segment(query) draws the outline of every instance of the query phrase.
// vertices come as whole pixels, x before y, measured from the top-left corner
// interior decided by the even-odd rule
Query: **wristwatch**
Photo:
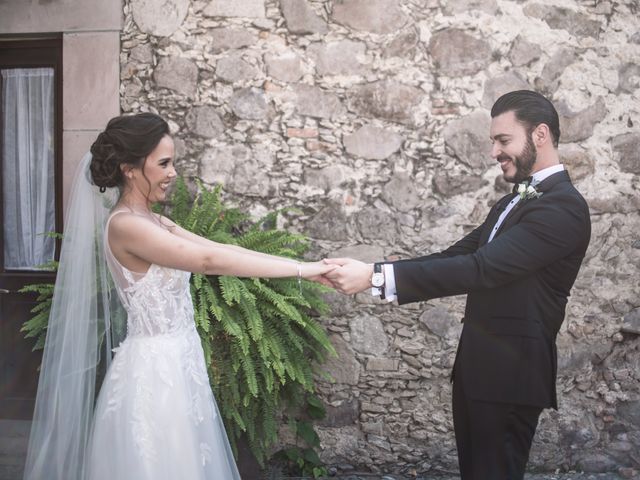
[[[382,263],[374,263],[374,272],[371,278],[371,283],[373,287],[379,289],[381,299],[385,299],[385,288],[384,290],[385,278],[384,274],[382,271]]]

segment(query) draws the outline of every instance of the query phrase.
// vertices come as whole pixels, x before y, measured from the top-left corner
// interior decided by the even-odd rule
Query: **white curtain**
[[[4,265],[5,269],[32,270],[54,259],[55,241],[44,234],[55,231],[54,161],[54,72],[52,68],[2,69],[2,135],[4,230]]]

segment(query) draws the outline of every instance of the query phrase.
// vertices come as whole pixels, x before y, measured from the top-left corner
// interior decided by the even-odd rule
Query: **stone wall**
[[[179,170],[210,183],[223,182],[229,200],[258,216],[277,207],[297,207],[299,211],[283,219],[283,226],[311,235],[315,246],[311,256],[352,256],[366,261],[412,256],[443,249],[482,221],[492,203],[508,191],[496,163],[489,157],[489,108],[498,95],[513,89],[534,88],[550,96],[562,116],[561,157],[591,207],[593,228],[591,245],[574,289],[558,341],[560,353],[559,411],[544,412],[530,461],[535,468],[600,471],[640,467],[640,237],[640,133],[640,8],[636,0],[339,0],[127,0],[121,54],[121,105],[124,112],[155,110],[168,119],[177,145]],[[320,429],[323,459],[344,469],[355,467],[406,473],[457,469],[451,414],[449,376],[459,333],[464,300],[461,296],[401,307],[383,304],[364,294],[351,298],[331,295],[333,314],[323,320],[341,356],[327,365],[337,382],[320,386],[330,414]]]

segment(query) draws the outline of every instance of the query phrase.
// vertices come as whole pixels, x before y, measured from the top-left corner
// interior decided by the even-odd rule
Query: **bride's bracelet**
[[[299,289],[301,294],[302,294],[301,282],[302,276],[302,267],[300,262],[297,262],[297,276]]]

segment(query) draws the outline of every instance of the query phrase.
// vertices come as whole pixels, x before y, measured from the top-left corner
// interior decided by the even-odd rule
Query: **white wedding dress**
[[[103,382],[96,405],[85,471],[88,480],[173,480],[177,479],[200,480],[231,480],[240,479],[220,414],[211,391],[199,335],[196,331],[189,283],[190,273],[152,264],[145,275],[129,271],[116,260],[109,248],[107,238],[109,222],[120,210],[112,213],[105,228],[105,256],[119,295],[128,314],[126,338],[116,350],[115,356]]]

